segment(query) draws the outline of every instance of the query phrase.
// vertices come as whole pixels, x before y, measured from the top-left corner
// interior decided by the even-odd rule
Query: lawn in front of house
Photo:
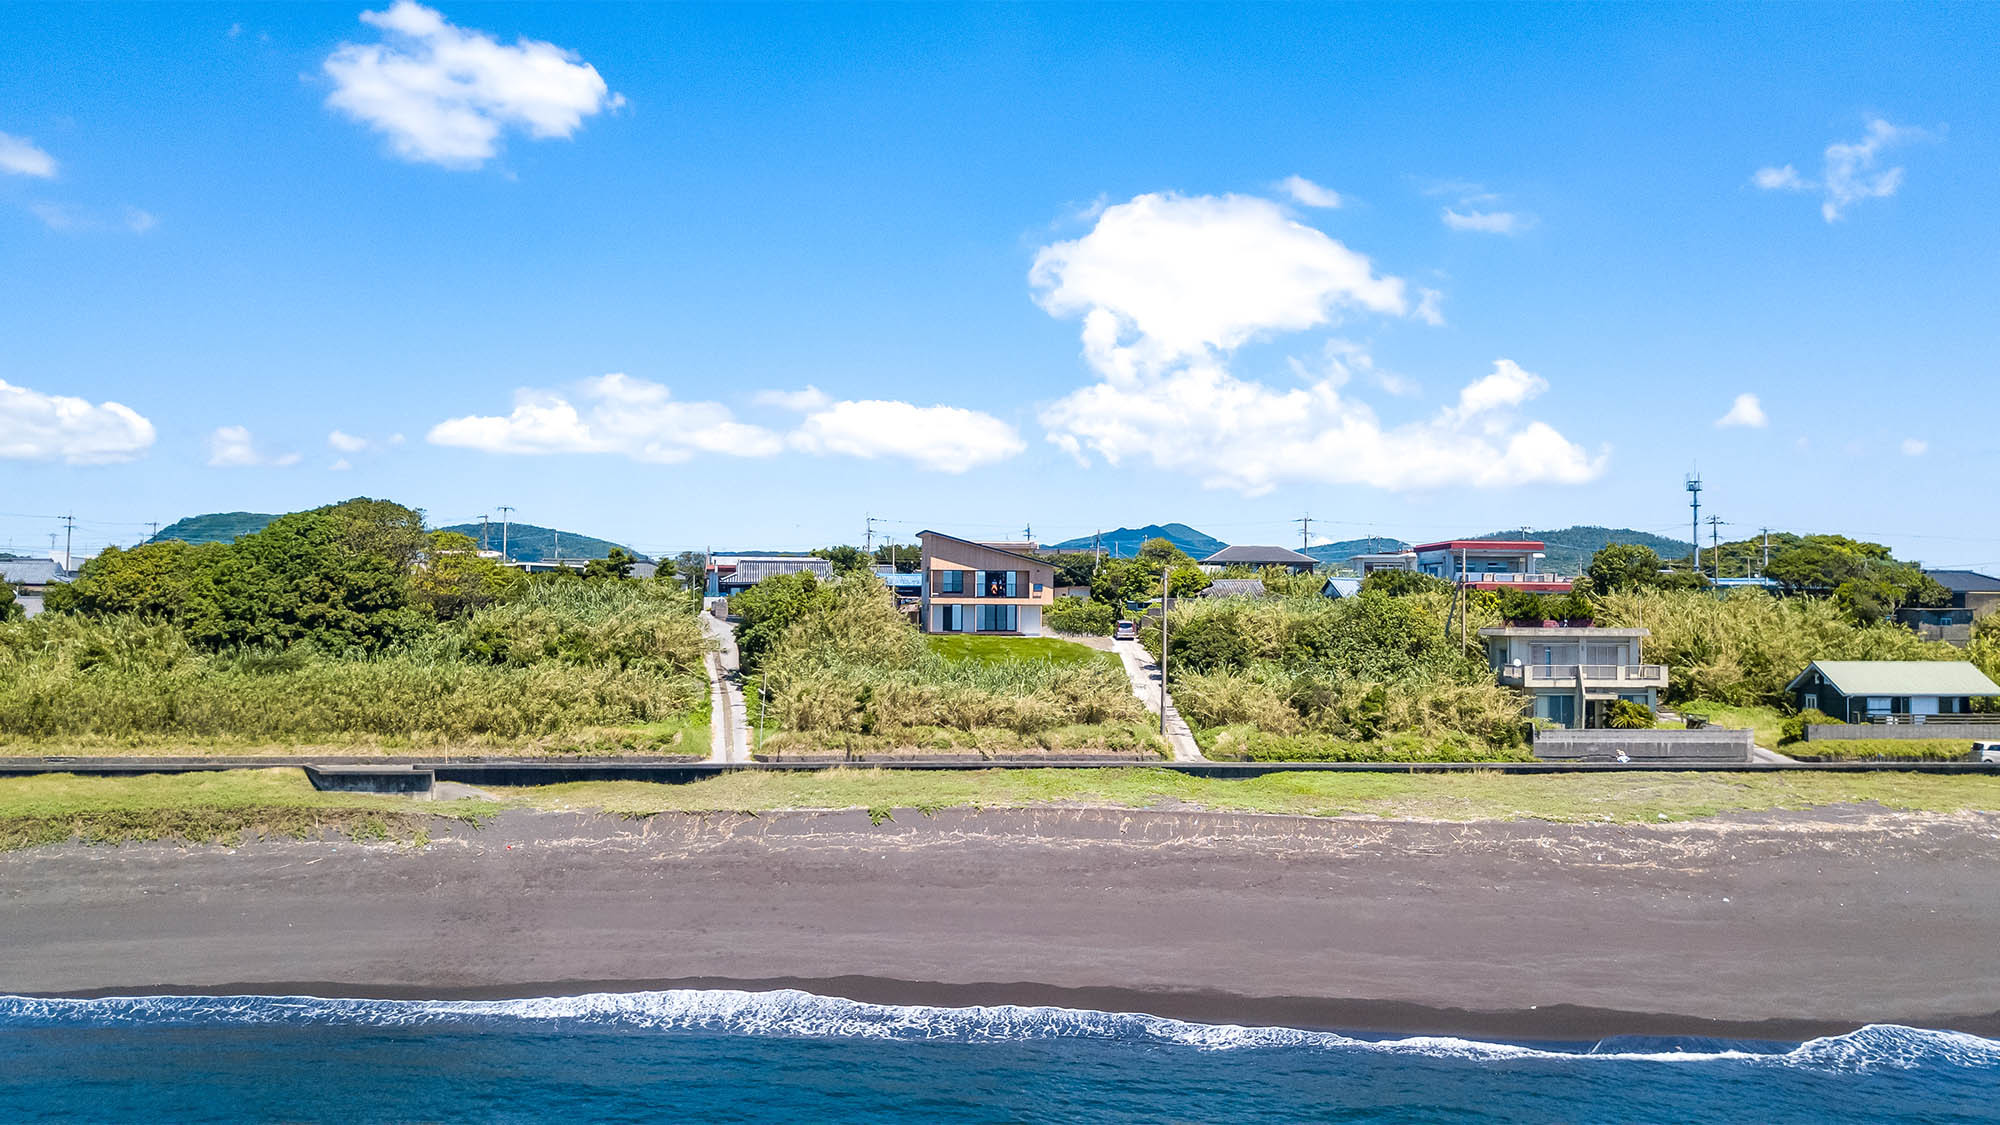
[[[989,664],[1042,660],[1061,665],[1109,662],[1111,666],[1121,666],[1115,654],[1074,642],[1046,637],[1022,637],[949,634],[927,634],[924,641],[933,651],[953,662],[973,661]]]

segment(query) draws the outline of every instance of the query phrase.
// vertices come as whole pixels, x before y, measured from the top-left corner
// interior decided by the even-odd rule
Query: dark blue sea
[[[1423,1037],[1375,1040],[1318,1032],[1192,1024],[1139,1015],[1028,1007],[930,1008],[870,1005],[794,992],[677,991],[480,1002],[342,1000],[301,997],[169,997],[63,1000],[0,997],[0,1121],[181,1122],[521,1121],[1084,1122],[1474,1121],[1485,1122],[1964,1122],[2000,1120],[2000,1042],[1956,1033],[1883,1026],[1798,1044],[1647,1040],[1554,1047]]]

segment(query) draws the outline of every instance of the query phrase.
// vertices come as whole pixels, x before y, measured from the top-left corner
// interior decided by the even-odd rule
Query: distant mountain
[[[1304,549],[1302,553],[1314,558],[1322,564],[1340,565],[1360,554],[1394,552],[1407,550],[1410,546],[1402,540],[1382,537],[1369,537],[1315,545]]]
[[[510,560],[531,562],[552,560],[558,557],[565,559],[604,558],[615,546],[642,561],[653,561],[647,557],[620,544],[568,531],[562,531],[516,521],[506,528],[506,554]],[[485,547],[494,550],[502,549],[502,524],[490,521],[484,528]],[[482,525],[476,522],[453,525],[437,529],[465,534],[477,541],[482,538]]]
[[[1145,542],[1155,538],[1164,538],[1197,559],[1205,557],[1229,545],[1182,523],[1170,523],[1165,525],[1147,525],[1137,528],[1122,528],[1102,533],[1101,537],[1085,536],[1046,546],[1044,550],[1075,552],[1090,551],[1100,543],[1106,556],[1112,558],[1135,557]]]
[[[542,561],[555,558],[558,544],[561,558],[603,558],[616,543],[576,533],[516,522],[510,525],[507,534],[507,554],[514,561]],[[236,538],[260,531],[278,516],[272,514],[229,512],[187,517],[165,527],[148,542],[179,540],[194,544],[213,542],[233,542]],[[478,540],[483,532],[479,523],[466,523],[438,529],[459,532]],[[494,521],[486,527],[487,546],[497,551],[501,546],[501,525]],[[642,561],[652,561],[628,548],[623,548]]]
[[[1596,526],[1575,526],[1561,529],[1527,531],[1514,530],[1495,532],[1475,537],[1481,539],[1535,539],[1545,543],[1545,556],[1541,564],[1543,570],[1566,576],[1580,575],[1597,551],[1610,544],[1633,544],[1650,547],[1665,561],[1690,556],[1692,548],[1689,542],[1630,529],[1615,529]]]
[[[183,518],[162,529],[147,542],[162,542],[178,540],[193,544],[217,542],[230,543],[239,537],[260,531],[278,516],[274,514],[240,512],[214,513]]]

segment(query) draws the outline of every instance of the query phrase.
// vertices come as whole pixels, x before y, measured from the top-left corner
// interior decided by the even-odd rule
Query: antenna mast
[[[1694,570],[1698,575],[1702,570],[1699,539],[1700,521],[1700,494],[1703,486],[1700,474],[1696,472],[1686,477],[1686,489],[1690,495],[1692,510],[1692,534]]]

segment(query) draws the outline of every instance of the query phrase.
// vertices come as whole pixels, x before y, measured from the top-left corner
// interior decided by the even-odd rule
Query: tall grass
[[[314,740],[360,735],[420,743],[472,739],[508,741],[667,721],[706,704],[701,668],[703,638],[684,600],[662,597],[646,583],[540,583],[519,603],[481,611],[465,624],[440,626],[377,654],[330,655],[308,645],[203,653],[174,625],[132,617],[85,618],[61,613],[0,625],[0,737],[16,739],[100,739],[211,738]]]

